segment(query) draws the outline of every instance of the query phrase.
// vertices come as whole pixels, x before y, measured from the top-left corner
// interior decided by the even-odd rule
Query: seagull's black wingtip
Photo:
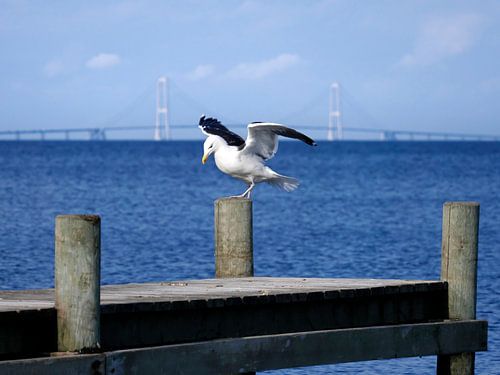
[[[214,117],[206,117],[206,115],[204,114],[200,117],[199,122],[199,126],[205,127],[206,126],[222,126],[222,125],[218,119]]]
[[[205,119],[205,114],[202,114],[200,117],[199,121],[199,125],[202,125]]]
[[[306,136],[305,137],[304,139],[301,139],[307,144],[310,146],[314,146],[313,147],[317,146],[317,143],[312,139]]]

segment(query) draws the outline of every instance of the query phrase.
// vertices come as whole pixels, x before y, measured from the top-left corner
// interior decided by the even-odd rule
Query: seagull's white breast
[[[221,148],[215,152],[214,157],[216,165],[221,171],[234,177],[242,179],[250,182],[255,176],[260,175],[264,166],[260,158],[242,153],[235,147],[226,146]]]

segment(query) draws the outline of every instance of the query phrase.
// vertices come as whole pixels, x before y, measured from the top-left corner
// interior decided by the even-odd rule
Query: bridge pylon
[[[327,139],[330,141],[343,139],[343,127],[341,113],[340,86],[339,82],[333,82],[330,87],[328,126]]]
[[[91,129],[89,132],[89,139],[91,140],[98,141],[102,141],[106,140],[106,134],[105,129],[101,128],[94,128],[96,129]],[[66,138],[68,141],[69,137],[69,133],[67,132],[66,132]]]
[[[156,115],[156,121],[155,128],[154,139],[158,141],[163,140],[168,140],[171,138],[169,121],[168,98],[168,81],[167,77],[163,76],[158,78],[157,85]]]

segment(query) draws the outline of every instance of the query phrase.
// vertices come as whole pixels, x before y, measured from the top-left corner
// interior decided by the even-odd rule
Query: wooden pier
[[[443,222],[443,262],[442,281],[405,280],[293,278],[253,277],[251,233],[251,201],[223,200],[216,204],[216,249],[217,279],[100,286],[98,260],[100,252],[100,222],[96,216],[58,216],[56,228],[56,289],[12,291],[0,291],[0,374],[233,374],[284,368],[367,360],[434,355],[438,356],[437,374],[472,374],[474,370],[474,352],[487,350],[487,321],[475,320],[475,298],[477,259],[477,225],[479,206],[471,203],[445,204]],[[240,214],[246,216],[237,220],[225,220]],[[94,304],[97,290],[100,302]],[[237,277],[230,277],[231,272],[238,273]]]

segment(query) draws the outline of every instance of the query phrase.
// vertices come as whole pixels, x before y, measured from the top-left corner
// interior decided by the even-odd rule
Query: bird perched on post
[[[313,139],[295,130],[279,124],[262,122],[253,122],[248,125],[248,134],[246,140],[231,131],[224,126],[216,118],[206,118],[203,114],[199,121],[199,126],[203,133],[208,136],[204,143],[204,154],[202,158],[203,165],[210,155],[214,154],[215,162],[219,170],[233,177],[244,181],[248,186],[247,191],[236,197],[250,198],[251,193],[257,183],[265,182],[289,192],[297,188],[299,180],[279,174],[264,164],[276,154],[278,147],[278,136],[298,139],[312,146],[317,146]]]

